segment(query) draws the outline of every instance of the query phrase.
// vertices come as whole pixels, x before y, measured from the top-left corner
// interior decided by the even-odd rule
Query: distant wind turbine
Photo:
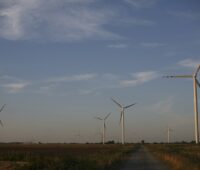
[[[93,134],[96,136],[100,136],[100,140],[102,144],[103,142],[103,137],[102,133],[103,135],[101,128],[99,132],[99,130]]]
[[[75,136],[77,140],[76,143],[81,143],[80,139],[82,136],[80,133],[80,129],[79,129],[77,134]]]
[[[1,107],[0,112],[2,112],[4,108],[6,105],[7,104],[5,104]],[[0,119],[0,123],[3,128],[3,124],[1,120]]]
[[[108,113],[104,118],[96,117],[94,118],[100,120],[103,122],[102,131],[102,141],[104,145],[105,143],[105,137],[106,123],[105,122],[108,117],[109,117],[111,113]]]
[[[117,101],[112,98],[111,99],[120,109],[121,114],[120,115],[120,120],[122,131],[122,144],[126,143],[125,142],[125,132],[124,117],[125,109],[126,109],[136,104],[136,103],[126,106],[123,106],[117,102]]]
[[[193,75],[182,75],[166,76],[163,77],[167,78],[192,78],[193,80],[194,96],[194,113],[195,129],[195,139],[197,145],[199,142],[199,131],[198,116],[198,103],[197,90],[197,86],[199,86],[200,88],[200,84],[197,78],[198,73],[200,69],[200,65],[199,64]]]
[[[169,145],[170,141],[170,132],[174,131],[168,127],[167,128],[167,141]]]

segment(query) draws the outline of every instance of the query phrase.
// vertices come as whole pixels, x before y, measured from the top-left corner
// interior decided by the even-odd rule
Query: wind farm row
[[[195,74],[187,75],[178,75],[162,76],[165,78],[189,78],[193,80],[194,99],[194,115],[195,133],[195,141],[197,145],[199,142],[199,133],[198,108],[198,102],[197,87],[200,87],[200,84],[198,80],[198,74],[200,70],[200,66],[199,64],[197,68],[194,73]],[[138,103],[134,103],[129,105],[123,105],[119,102],[112,98],[111,97],[111,101],[117,105],[120,112],[120,122],[119,122],[121,126],[121,143],[124,145],[126,143],[125,138],[125,110],[137,104]],[[102,123],[102,130],[101,135],[102,139],[102,143],[105,144],[106,140],[106,120],[110,117],[111,113],[109,113],[104,117],[93,117],[96,119],[101,121]],[[173,130],[168,127],[167,130],[167,142],[170,143],[170,132]],[[2,112],[5,106],[5,104],[1,107],[0,112]],[[1,120],[0,121],[1,126],[3,126],[3,124]]]
[[[136,103],[130,105],[124,106],[122,105],[112,98],[110,99],[119,107],[120,111],[120,116],[121,132],[121,143],[124,144],[125,144],[125,118],[124,120],[125,109],[126,109],[136,104]],[[102,127],[102,143],[105,144],[105,138],[106,128],[106,124],[105,122],[107,118],[112,114],[110,113],[108,113],[104,118],[98,117],[94,117],[97,119],[102,121],[103,122]]]
[[[196,144],[198,144],[200,139],[199,138],[199,133],[198,108],[198,99],[197,90],[197,86],[200,87],[200,84],[197,78],[198,74],[198,73],[200,70],[200,66],[199,64],[197,68],[194,73],[195,74],[189,75],[179,75],[165,76],[162,77],[166,78],[192,78],[193,80],[194,99],[194,115],[195,133],[195,140]],[[125,114],[125,110],[132,106],[136,104],[136,103],[130,105],[124,106],[115,100],[116,99],[111,98],[112,101],[119,107],[120,113],[121,134],[121,143],[124,144],[125,144],[125,117],[124,119]],[[105,123],[106,119],[110,116],[110,112],[105,118],[95,117],[95,118],[100,120],[103,122],[102,131],[102,137],[103,145],[105,142],[105,133],[106,125]],[[171,128],[167,127],[167,143],[170,143],[170,132],[174,131]]]

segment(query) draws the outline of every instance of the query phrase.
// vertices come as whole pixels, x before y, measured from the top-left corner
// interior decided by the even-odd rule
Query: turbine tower
[[[5,104],[1,107],[0,112],[2,112],[5,106]],[[3,124],[1,120],[0,119],[0,123],[3,128]]]
[[[165,76],[163,77],[170,78],[189,78],[193,79],[194,96],[194,114],[195,130],[195,139],[197,145],[199,142],[199,131],[198,116],[198,104],[197,89],[197,84],[200,88],[200,84],[197,78],[198,73],[200,69],[200,65],[199,64],[196,70],[193,75],[179,75],[169,76]]]
[[[126,106],[124,106],[120,104],[115,100],[112,98],[111,99],[120,109],[121,114],[120,115],[120,120],[122,131],[122,144],[126,143],[125,142],[125,132],[124,117],[125,109],[126,109],[136,104],[136,103]]]
[[[170,141],[170,132],[174,131],[168,127],[167,128],[167,141],[169,145]]]
[[[106,123],[105,122],[108,117],[109,117],[111,113],[108,113],[104,118],[96,117],[95,118],[102,121],[103,122],[102,126],[103,124],[102,129],[102,143],[105,144],[105,137]]]

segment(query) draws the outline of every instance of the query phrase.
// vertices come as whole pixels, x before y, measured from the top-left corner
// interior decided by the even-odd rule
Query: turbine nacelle
[[[120,106],[121,111],[126,111],[124,110],[136,104],[138,103],[134,103],[130,105],[124,106],[120,104],[115,100],[112,98],[110,99],[117,105],[118,105],[119,108]]]
[[[109,117],[111,113],[108,113],[104,118],[98,117],[93,117],[96,119],[100,120],[104,120],[104,121]]]
[[[193,76],[196,78],[200,69],[200,64],[199,64]]]

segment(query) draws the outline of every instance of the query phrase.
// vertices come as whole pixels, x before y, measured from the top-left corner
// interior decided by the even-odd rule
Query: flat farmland
[[[126,159],[130,152],[131,152],[138,147],[135,145],[126,145],[124,146],[116,144],[109,145],[93,144],[0,144],[0,169],[11,170],[11,169],[16,170],[61,170],[77,170],[102,169],[117,169],[124,160]]]
[[[146,145],[146,146],[151,153],[157,157],[157,158],[166,163],[170,166],[172,170],[199,170],[200,168],[200,145],[192,144],[148,144],[150,145]]]

